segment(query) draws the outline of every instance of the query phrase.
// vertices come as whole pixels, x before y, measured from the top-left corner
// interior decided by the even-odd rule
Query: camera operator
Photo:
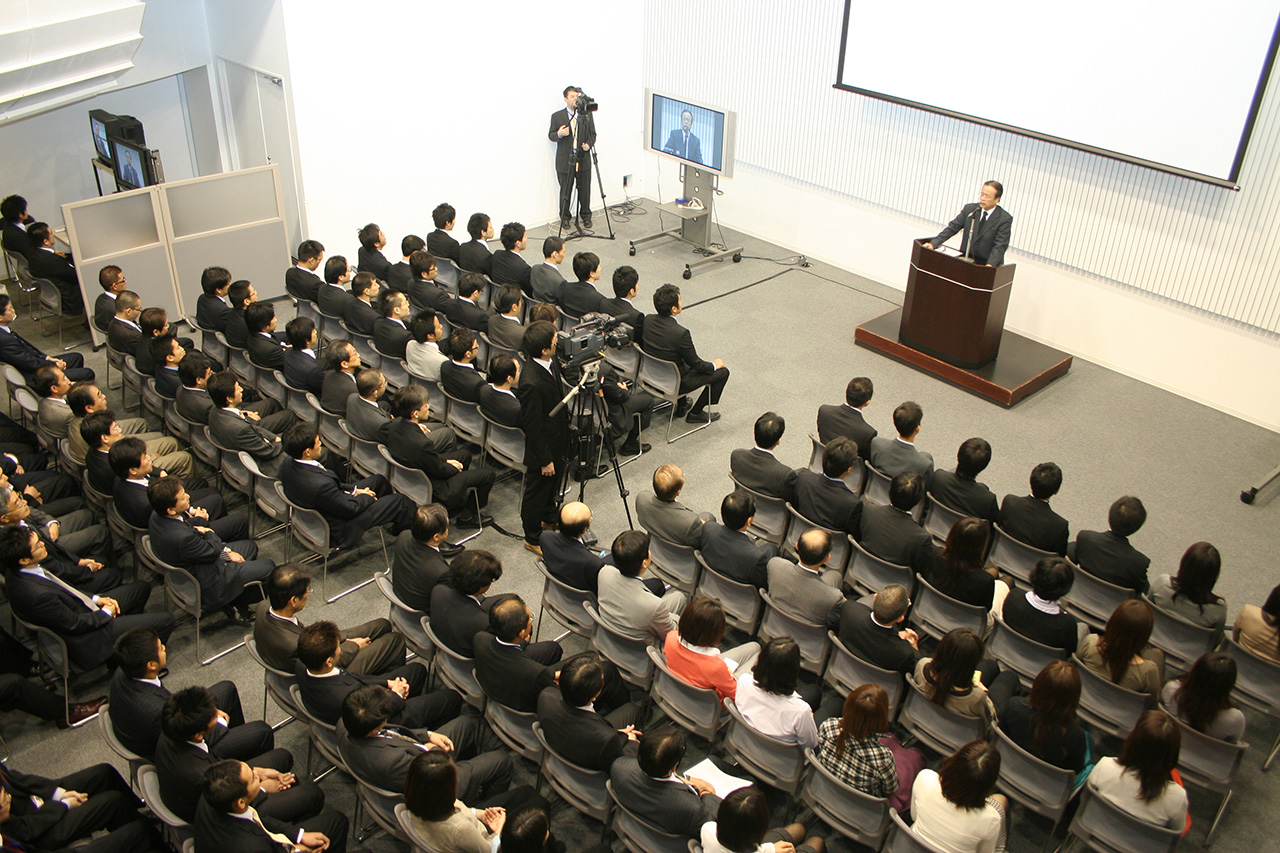
[[[610,364],[600,358],[598,392],[606,402],[606,412],[617,452],[625,456],[636,456],[651,450],[651,445],[639,441],[640,429],[649,427],[650,413],[658,401],[645,391],[628,387]],[[591,347],[599,353],[602,345],[623,346],[630,343],[630,334],[619,320],[604,314],[588,314],[568,333],[560,333],[572,338],[584,333],[603,336],[603,340]],[[582,366],[561,362],[561,367],[565,381],[575,386],[582,378]],[[565,348],[560,350],[563,357]]]
[[[557,526],[556,500],[568,453],[569,431],[569,414],[567,406],[554,416],[550,414],[564,396],[558,367],[553,363],[557,341],[555,325],[547,320],[531,323],[524,333],[521,347],[527,358],[525,369],[520,372],[517,391],[521,411],[520,424],[525,436],[524,462],[526,469],[521,515],[526,549],[541,555],[539,540],[543,529],[553,529]]]
[[[562,91],[566,107],[551,114],[548,138],[557,144],[556,167],[560,190],[559,210],[562,228],[570,227],[570,200],[574,181],[577,186],[579,213],[582,226],[592,228],[590,197],[590,163],[589,152],[596,140],[594,123],[587,111],[594,109],[594,103],[577,88],[570,85]],[[579,108],[580,97],[583,102],[581,112]]]

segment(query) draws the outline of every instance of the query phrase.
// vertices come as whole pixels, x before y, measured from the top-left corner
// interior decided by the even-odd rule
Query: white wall
[[[548,127],[550,114],[563,106],[561,92],[567,84],[580,85],[603,105],[597,116],[601,169],[610,203],[622,200],[621,175],[639,172],[643,164],[640,44],[643,0],[576,3],[571,11],[547,5],[503,2],[482,7],[397,0],[379,2],[377,14],[357,13],[350,3],[282,0],[309,236],[324,243],[330,254],[356,255],[358,229],[371,220],[380,224],[388,238],[387,256],[398,260],[399,239],[409,232],[425,236],[432,228],[430,210],[445,200],[458,208],[457,234],[465,241],[465,221],[476,210],[488,213],[497,226],[514,219],[530,226],[555,218],[558,194]],[[597,35],[582,36],[584,25]]]

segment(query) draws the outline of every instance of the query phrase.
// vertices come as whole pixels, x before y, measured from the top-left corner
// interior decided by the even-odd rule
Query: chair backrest
[[[327,554],[332,546],[331,532],[327,521],[318,511],[300,506],[289,500],[280,481],[272,481],[273,487],[290,508],[290,523],[293,534],[308,550],[323,556]]]
[[[898,719],[899,724],[934,751],[948,756],[965,744],[983,737],[987,728],[987,721],[982,718],[959,715],[931,701],[914,679],[907,677],[906,697]]]
[[[149,534],[144,534],[137,539],[137,548],[147,562],[160,567],[164,576],[164,582],[168,595],[181,610],[195,617],[199,617],[203,612],[202,591],[199,583],[192,573],[186,569],[160,560],[156,555],[152,546]]]
[[[1066,810],[1075,790],[1075,771],[1057,767],[1035,756],[1018,746],[999,727],[993,727],[996,745],[1001,756],[1001,765],[997,789],[1030,810],[1057,821]]]
[[[314,426],[318,421],[318,413],[307,400],[307,391],[293,386],[289,384],[282,371],[276,369],[274,376],[284,389],[286,393],[285,405],[291,411],[303,422]]]
[[[436,257],[437,270],[436,281],[448,288],[451,292],[456,293],[461,274],[459,269],[451,259],[444,257]]]
[[[296,683],[296,674],[272,668],[261,656],[252,632],[247,632],[243,639],[251,657],[264,671],[264,686],[271,697],[281,709],[291,716],[300,719],[305,719],[305,714],[302,708],[295,705],[289,687]]]
[[[191,440],[192,425],[178,412],[175,404],[166,404],[164,411],[164,418],[165,430],[171,434],[190,444]]]
[[[1039,560],[1057,555],[1051,552],[1040,550],[1018,540],[1007,533],[997,524],[993,524],[993,538],[986,565],[997,567],[1013,577],[1023,585],[1029,587],[1031,571]]]
[[[374,580],[379,590],[390,604],[389,618],[397,632],[404,636],[408,645],[425,663],[429,664],[434,659],[435,647],[421,623],[425,615],[404,603],[394,591],[390,576],[390,570],[382,570],[374,574]]]
[[[904,674],[893,670],[883,669],[861,659],[848,649],[833,632],[829,632],[830,654],[824,680],[841,695],[846,695],[856,687],[866,683],[873,683],[882,687],[889,697],[890,720],[897,716],[897,708],[905,693]]]
[[[545,579],[541,606],[552,613],[554,618],[574,633],[589,639],[594,631],[594,623],[587,617],[583,608],[584,604],[594,603],[592,594],[588,591],[575,589],[559,580],[552,575],[542,559],[538,559],[534,561]]]
[[[1280,664],[1261,657],[1237,643],[1232,637],[1227,636],[1223,650],[1236,661],[1238,671],[1236,685],[1232,692],[1232,698],[1241,704],[1274,717],[1280,716]]]
[[[315,717],[307,708],[302,698],[300,686],[295,682],[289,686],[290,697],[303,714],[309,725],[311,739],[315,746],[330,763],[346,771],[346,766],[339,749],[335,726],[327,723]]]
[[[700,571],[700,564],[695,555],[695,548],[670,542],[650,532],[650,543],[651,572],[665,582],[686,593],[692,593],[696,587]]]
[[[576,809],[595,819],[607,824],[611,809],[610,799],[606,786],[608,775],[605,771],[590,770],[574,763],[555,752],[549,745],[539,724],[535,722],[530,726],[544,753],[540,773],[563,799]]]
[[[254,483],[252,474],[244,465],[240,458],[239,451],[220,443],[214,436],[210,428],[206,425],[202,427],[206,440],[220,452],[220,468],[224,481],[236,490],[248,496],[252,496]]]
[[[33,424],[38,424],[38,411],[39,403],[35,394],[26,385],[10,386],[10,391],[14,399],[19,405],[27,419]]]
[[[412,819],[412,814],[403,802],[395,805],[394,814],[406,839],[415,853],[446,853],[429,843],[418,831]]]
[[[146,761],[143,757],[131,751],[119,740],[110,717],[110,708],[108,703],[99,707],[98,718],[100,729],[104,740],[112,751],[131,765],[135,769]]]
[[[934,538],[940,541],[945,541],[955,523],[966,517],[966,514],[953,509],[939,501],[932,494],[926,494],[926,509],[923,521],[924,528]]]
[[[1178,767],[1185,782],[1214,791],[1223,792],[1231,789],[1243,758],[1249,747],[1247,742],[1232,743],[1218,739],[1196,730],[1176,715],[1169,713],[1181,731],[1181,745],[1178,761]]]
[[[689,841],[685,836],[668,833],[630,811],[613,790],[611,782],[606,781],[607,796],[615,808],[612,827],[627,850],[631,853],[686,853],[690,850]]]
[[[583,607],[596,627],[592,636],[592,645],[602,656],[616,666],[622,678],[630,683],[647,690],[652,683],[654,668],[654,664],[648,653],[649,644],[644,640],[637,640],[619,633],[604,621],[593,603],[584,601]]]
[[[388,385],[398,388],[408,385],[410,380],[407,368],[403,360],[398,356],[386,353],[377,348],[375,342],[374,349],[380,357],[381,364],[380,369]]]
[[[445,684],[462,694],[464,699],[475,707],[483,709],[487,699],[475,676],[474,670],[475,662],[473,658],[460,654],[441,642],[432,629],[428,618],[424,616],[420,621],[422,629],[427,635],[437,652],[435,659],[437,673]]]
[[[654,678],[651,696],[659,708],[678,725],[709,741],[714,740],[722,724],[722,704],[714,689],[695,687],[677,676],[667,667],[663,653],[650,646],[647,651],[655,666]]]
[[[912,568],[895,564],[871,554],[858,541],[850,539],[853,551],[849,566],[845,573],[845,584],[867,594],[874,594],[889,584],[901,584],[908,590],[909,594],[913,593],[915,582],[915,574]]]
[[[674,405],[679,398],[680,375],[676,363],[651,356],[640,348],[639,364],[637,370],[637,381],[641,388],[649,393]]]
[[[730,477],[735,489],[744,491],[752,495],[756,504],[756,514],[746,531],[774,544],[781,544],[789,535],[790,516],[786,502],[780,498],[753,490],[741,484],[730,471]],[[833,551],[836,546],[833,542]],[[834,555],[832,561],[834,565]]]
[[[39,299],[43,307],[48,310],[51,315],[62,316],[62,298],[61,293],[50,279],[38,278],[34,281],[39,285]]]
[[[1077,656],[1073,655],[1071,659],[1079,672],[1081,680],[1081,694],[1079,706],[1079,715],[1083,720],[1100,729],[1122,739],[1126,737],[1148,705],[1148,694],[1132,691],[1112,682],[1106,677],[1095,672],[1084,664]]]
[[[229,345],[222,333],[215,330],[198,327],[202,331],[201,350],[220,364],[227,364]]]
[[[262,365],[258,365],[254,362],[257,369],[256,386],[260,394],[276,401],[282,405],[287,403],[287,390],[284,384],[276,375],[280,372]]]
[[[986,608],[961,602],[939,591],[921,577],[918,582],[911,614],[911,621],[927,635],[939,640],[949,631],[956,628],[968,628],[980,636],[985,633],[987,614]]]
[[[865,488],[862,496],[864,501],[886,506],[891,505],[889,494],[889,488],[892,478],[872,466],[869,461],[864,464],[866,469]]]
[[[1069,833],[1084,842],[1090,849],[1110,851],[1114,853],[1172,853],[1177,849],[1181,835],[1179,830],[1160,827],[1129,814],[1098,794],[1093,784],[1086,782],[1082,790],[1080,805],[1070,825]]]
[[[357,333],[347,327],[344,321],[341,326],[348,336],[357,352],[361,356],[362,366],[377,369],[381,369],[382,358],[379,352],[375,349],[371,337]]]
[[[221,452],[208,436],[207,425],[190,423],[189,441],[193,453],[200,461],[216,471],[221,469]]]
[[[407,496],[415,503],[420,506],[433,502],[433,488],[430,481],[425,472],[420,469],[406,466],[395,460],[386,446],[379,443],[378,450],[391,467],[390,484],[395,491]]]
[[[726,698],[724,705],[729,718],[723,745],[726,753],[755,778],[790,795],[796,795],[804,775],[804,751],[799,744],[785,742],[754,729],[743,717],[732,700]]]
[[[1029,688],[1042,669],[1054,660],[1064,660],[1069,656],[1065,650],[1045,645],[1028,638],[1008,627],[997,613],[995,617],[994,631],[987,644],[986,650],[987,656],[1000,662],[1002,667],[1007,668],[1017,673],[1023,686]]]
[[[808,771],[800,793],[801,800],[811,808],[820,820],[850,839],[874,850],[878,849],[889,829],[891,809],[888,798],[873,797],[846,784],[817,759],[812,749],[805,749],[804,754]]]
[[[246,386],[256,387],[259,369],[249,360],[246,349],[228,344],[228,367],[237,374]]]
[[[158,392],[154,377],[147,376],[142,379],[142,398],[143,404],[147,411],[155,415],[157,419],[163,421],[166,408],[166,399]]]
[[[607,347],[604,352],[605,361],[612,366],[622,379],[626,380],[635,381],[639,369],[640,357],[639,349],[634,345],[619,348]]]
[[[273,484],[278,479],[263,473],[253,458],[245,451],[240,451],[238,457],[240,462],[253,478],[253,499],[258,508],[270,518],[286,524],[289,519],[289,505],[274,488]]]
[[[49,629],[26,620],[17,614],[13,614],[15,621],[36,637],[37,649],[41,656],[44,663],[65,681],[70,678],[72,667],[69,654],[65,640],[61,636]]]
[[[484,717],[500,740],[522,757],[536,763],[542,761],[544,750],[531,728],[538,718],[534,712],[522,712],[511,709],[498,702],[491,700],[485,704]]]
[[[485,452],[505,467],[524,475],[527,471],[524,463],[525,437],[522,429],[501,424],[483,416],[486,423],[485,442]]]
[[[1216,644],[1217,634],[1214,628],[1198,625],[1160,607],[1148,597],[1143,596],[1154,612],[1154,623],[1150,641],[1153,646],[1166,653],[1166,669],[1175,672],[1187,672],[1194,662]]]
[[[897,812],[891,809],[891,822],[886,843],[882,849],[882,853],[948,853],[945,849],[934,845],[919,836],[911,829]]]
[[[378,450],[378,442],[366,440],[355,436],[350,430],[344,418],[338,418],[338,424],[350,441],[351,453],[349,460],[352,468],[366,476],[381,475],[390,479],[391,466],[386,459]]]
[[[306,399],[315,411],[318,418],[318,431],[323,443],[336,453],[345,458],[350,455],[350,445],[348,436],[338,424],[338,415],[325,411],[314,394],[307,392]]]
[[[801,649],[801,668],[820,676],[825,669],[829,651],[828,631],[825,625],[812,623],[786,612],[773,601],[766,590],[760,590],[759,594],[763,602],[763,612],[759,628],[759,636],[762,641],[784,636],[793,638]]]
[[[357,798],[381,829],[402,842],[408,843],[409,839],[399,824],[396,814],[396,808],[404,802],[404,795],[379,788],[358,777],[355,777]]]
[[[188,823],[178,816],[165,805],[157,771],[154,765],[148,763],[140,766],[137,775],[141,796],[153,814],[169,827],[176,829],[182,829],[188,827]]]
[[[478,404],[459,399],[445,392],[445,397],[449,400],[446,416],[446,423],[464,440],[476,446],[484,446],[486,426],[486,420],[481,416]]]
[[[1063,596],[1062,601],[1068,611],[1087,624],[1096,629],[1102,629],[1116,608],[1123,602],[1134,596],[1134,591],[1100,579],[1077,566],[1074,573],[1075,579],[1069,592]]]
[[[827,567],[843,573],[849,564],[852,550],[850,537],[842,531],[824,527],[808,519],[789,503],[785,504],[789,519],[785,539],[793,548],[803,534],[814,529],[824,530],[829,536],[831,549]]]
[[[729,625],[750,635],[755,634],[762,609],[762,604],[756,587],[749,583],[742,583],[730,578],[710,567],[702,557],[700,552],[695,551],[695,556],[701,567],[695,597],[708,597],[720,599],[724,609],[726,620]]]

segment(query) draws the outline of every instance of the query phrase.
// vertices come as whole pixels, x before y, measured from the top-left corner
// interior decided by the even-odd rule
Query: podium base
[[[981,367],[970,369],[957,366],[898,341],[902,310],[897,309],[856,327],[855,335],[856,343],[1007,408],[1011,407],[1069,371],[1073,356],[1008,331],[1004,330],[999,352],[995,360]]]

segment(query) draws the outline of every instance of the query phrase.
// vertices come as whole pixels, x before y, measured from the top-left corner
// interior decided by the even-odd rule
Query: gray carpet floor
[[[674,444],[664,443],[666,417],[656,418],[644,437],[653,451],[621,469],[630,495],[648,488],[653,469],[668,462],[682,466],[687,484],[682,499],[696,509],[714,511],[729,488],[729,451],[752,444],[752,423],[766,409],[784,415],[789,427],[777,455],[796,468],[807,464],[817,405],[842,402],[845,383],[854,375],[872,376],[876,390],[866,418],[884,434],[892,434],[891,410],[902,400],[917,400],[926,412],[918,445],[933,454],[940,467],[953,467],[958,444],[975,434],[991,441],[995,457],[982,479],[998,494],[1027,493],[1030,468],[1042,461],[1056,461],[1065,471],[1063,490],[1052,502],[1074,530],[1105,529],[1108,504],[1123,494],[1138,495],[1149,510],[1148,522],[1131,540],[1152,558],[1151,575],[1175,571],[1184,549],[1196,540],[1212,541],[1223,554],[1223,571],[1217,590],[1227,601],[1231,618],[1243,603],[1260,603],[1280,578],[1274,555],[1280,551],[1280,504],[1266,494],[1252,507],[1239,502],[1239,492],[1280,461],[1280,436],[1077,358],[1070,373],[1009,411],[853,344],[856,325],[900,306],[901,293],[819,262],[802,268],[779,247],[725,231],[721,237],[745,246],[743,262],[707,264],[685,282],[679,277],[686,263],[697,259],[688,245],[669,240],[646,244],[628,258],[628,241],[676,225],[650,208],[614,225],[618,240],[573,240],[569,252],[592,251],[601,257],[605,292],[613,269],[627,262],[640,271],[640,306],[651,311],[651,293],[665,281],[681,286],[687,311],[682,316],[703,358],[723,358],[732,373],[720,409],[721,421]],[[1280,728],[1280,722],[1250,713],[1248,738],[1254,745],[1244,758],[1232,802],[1214,841],[1221,850],[1243,850],[1280,833],[1277,775],[1260,772],[1261,761]],[[14,711],[1,719],[12,767],[55,776],[95,761],[117,761],[102,741],[97,722],[63,733]],[[263,713],[262,674],[243,649],[202,668],[195,657],[193,624],[181,622],[169,645],[170,689],[227,678],[236,682],[250,718]],[[493,591],[520,593],[537,613],[543,583],[521,541],[487,529],[469,547],[489,549],[501,559],[506,572]],[[318,594],[302,618],[352,624],[387,613],[385,602],[372,584],[328,606]],[[595,513],[594,530],[605,545],[628,524],[623,500],[612,477],[589,481],[584,497]],[[357,555],[330,565],[330,595],[385,565],[376,536],[369,535]],[[598,842],[600,827],[552,796],[554,829],[573,851]],[[1009,850],[1037,849],[1047,837],[1047,823],[1015,807]],[[503,528],[518,533],[518,479],[497,485],[489,508]],[[1191,843],[1201,842],[1218,803],[1212,794],[1193,790]],[[350,780],[335,772],[322,783],[331,804],[352,815],[355,795]],[[205,653],[238,640],[241,631],[215,615],[206,621]],[[277,744],[291,749],[301,770],[307,752],[305,728],[295,722],[277,732]],[[74,697],[104,694],[105,677],[86,676],[72,685]],[[284,560],[283,533],[259,540],[263,556]],[[366,850],[405,849],[383,834],[366,840]],[[536,263],[546,227],[531,231],[527,259]],[[104,355],[82,346],[90,366],[104,376]],[[550,618],[539,629],[543,639],[563,632]],[[29,320],[19,320],[18,329],[40,341]],[[580,638],[565,638],[567,652],[585,647]],[[266,719],[281,720],[281,711],[269,704]],[[532,783],[535,767],[524,765],[522,779]],[[150,607],[163,607],[163,593],[155,591]],[[609,233],[602,216],[596,217],[597,234]],[[814,823],[813,832],[831,837],[831,832]],[[119,391],[110,391],[113,406],[119,409]]]

